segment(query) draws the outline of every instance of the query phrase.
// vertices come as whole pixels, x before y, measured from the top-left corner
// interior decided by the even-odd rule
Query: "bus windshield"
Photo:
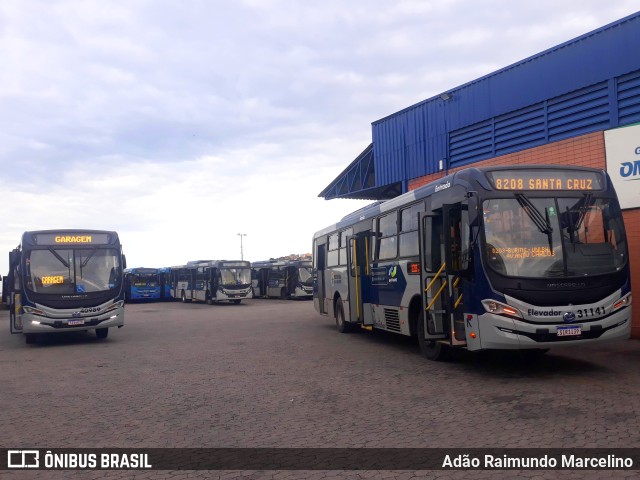
[[[308,285],[312,285],[313,281],[312,276],[312,272],[310,267],[300,267],[299,270],[299,278],[301,283],[304,284]]]
[[[35,293],[54,294],[79,294],[105,291],[119,288],[120,255],[116,249],[110,248],[75,249],[71,248],[58,249],[50,248],[42,250],[32,250],[27,253],[25,259],[26,272],[25,279],[27,288]]]
[[[483,202],[483,215],[486,262],[493,270],[506,276],[521,277],[570,277],[594,275],[619,271],[626,263],[626,242],[620,209],[617,201],[606,198],[595,198],[589,193],[581,197],[571,198],[530,198],[522,194],[512,198],[489,199]]]
[[[130,276],[130,283],[137,287],[154,287],[159,285],[159,274],[135,274]]]
[[[220,272],[222,285],[226,286],[247,285],[251,283],[251,268],[220,268]]]

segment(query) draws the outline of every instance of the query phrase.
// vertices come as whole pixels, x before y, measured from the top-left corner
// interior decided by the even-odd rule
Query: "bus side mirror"
[[[465,194],[468,199],[468,210],[469,226],[478,226],[480,207],[478,200],[477,191],[469,191]]]
[[[18,256],[17,252],[14,250],[9,252],[9,259],[10,269],[14,267],[17,262],[19,257]]]

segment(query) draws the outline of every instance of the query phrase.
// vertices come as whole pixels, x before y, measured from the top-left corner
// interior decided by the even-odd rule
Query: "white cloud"
[[[252,260],[310,251],[312,234],[368,202],[320,199],[316,197],[371,141],[370,122],[634,12],[636,1],[611,1],[604,10],[599,0],[512,2],[506,0],[350,1],[303,2],[286,0],[191,2],[138,0],[129,2],[74,1],[50,2],[26,1],[0,3],[0,167],[4,209],[0,246],[5,252],[16,246],[24,230],[66,227],[115,229],[120,233],[130,266],[159,266],[183,263],[192,258],[239,257],[239,233],[244,233],[245,256]],[[6,272],[6,255],[0,257],[0,272]]]

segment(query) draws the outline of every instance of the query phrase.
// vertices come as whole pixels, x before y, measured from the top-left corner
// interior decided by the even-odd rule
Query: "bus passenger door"
[[[469,215],[467,202],[448,205],[443,205],[444,239],[445,247],[444,247],[447,276],[448,310],[449,331],[451,332],[451,345],[466,345],[466,338],[464,315],[464,308],[463,285],[467,280],[466,275],[469,269],[470,255],[470,246]]]
[[[424,338],[431,341],[448,338],[447,307],[448,303],[447,278],[446,267],[444,263],[443,218],[441,213],[435,212],[432,214],[419,213],[419,231],[422,297],[424,314],[421,318],[424,322]]]
[[[315,282],[314,302],[318,301],[317,311],[323,314],[328,314],[325,301],[326,292],[325,283],[326,255],[326,243],[320,244],[315,241],[315,251],[314,253],[316,277]]]
[[[7,299],[9,303],[10,319],[10,330],[11,334],[21,334],[23,329],[21,318],[17,313],[20,313],[22,308],[21,301],[21,288],[18,270],[19,256],[12,251],[10,254],[10,271],[8,276],[4,277],[3,290],[7,292]]]
[[[357,235],[348,238],[348,260],[349,270],[348,272],[350,319],[358,323],[363,323],[364,317],[362,302],[363,296],[362,290],[363,286],[362,281],[363,274],[367,260],[364,251],[365,236]]]
[[[12,291],[9,295],[10,299],[9,310],[10,308],[10,330],[11,334],[18,334],[22,333],[23,329],[21,319],[19,315],[16,315],[16,311],[22,308],[21,307],[20,294]]]

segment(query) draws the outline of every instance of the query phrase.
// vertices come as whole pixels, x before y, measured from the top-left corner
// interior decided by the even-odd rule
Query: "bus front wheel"
[[[100,328],[95,330],[97,339],[103,339],[107,338],[108,334],[108,328]]]
[[[422,311],[417,320],[417,333],[420,350],[423,356],[430,360],[441,361],[446,359],[448,353],[447,346],[439,342],[432,340],[425,339],[425,332],[424,311]]]
[[[25,333],[25,340],[26,344],[35,344],[36,342],[36,334],[31,333],[27,333],[26,335]]]

